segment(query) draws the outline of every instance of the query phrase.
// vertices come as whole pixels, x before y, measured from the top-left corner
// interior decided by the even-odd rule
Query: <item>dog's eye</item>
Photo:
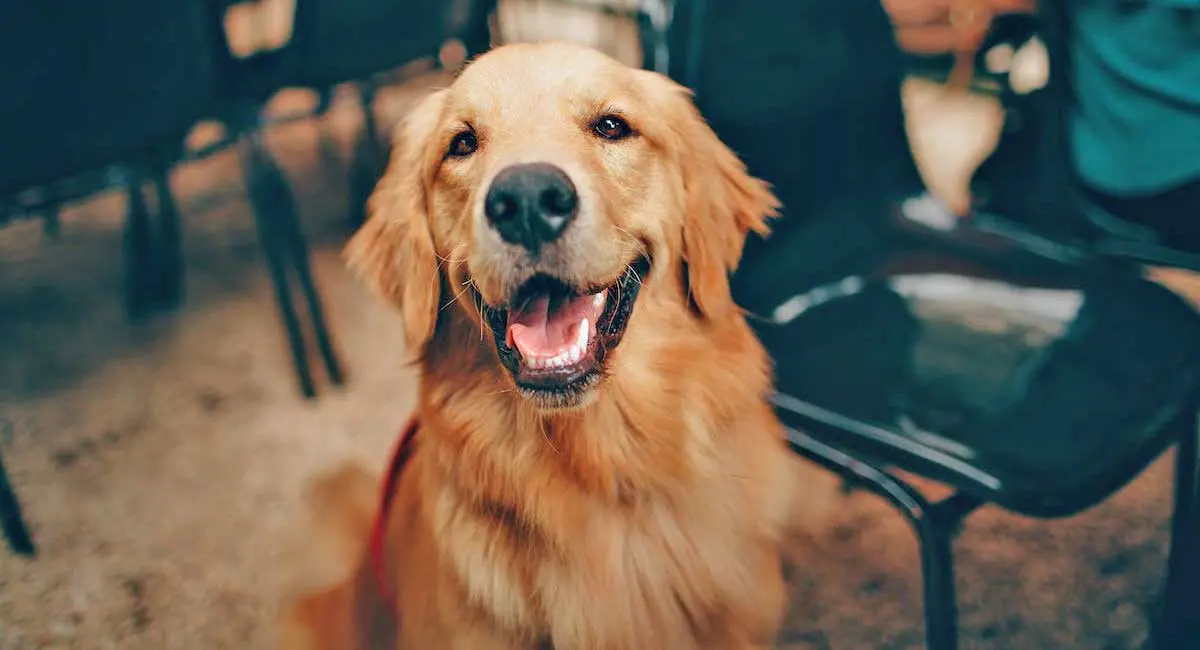
[[[596,120],[591,127],[594,133],[600,137],[609,140],[621,140],[633,134],[632,130],[628,123],[619,117],[612,115],[605,115]]]
[[[447,151],[447,156],[452,157],[465,157],[470,155],[476,151],[478,146],[478,142],[475,134],[471,131],[463,131],[455,136],[452,140]]]

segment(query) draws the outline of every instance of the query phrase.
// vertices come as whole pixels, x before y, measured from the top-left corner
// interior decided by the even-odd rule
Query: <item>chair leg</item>
[[[910,519],[918,536],[921,556],[926,636],[928,650],[957,650],[957,602],[952,545],[953,527],[939,521],[927,510],[924,516]]]
[[[931,504],[914,488],[888,473],[790,428],[787,432],[789,446],[799,454],[820,465],[849,478],[854,485],[863,487],[885,499],[910,521],[918,538],[921,553],[926,644],[929,650],[957,650],[957,601],[952,544],[954,534],[962,520],[983,503],[976,498],[959,492],[939,503]]]
[[[163,166],[155,168],[152,179],[156,192],[158,218],[160,229],[158,236],[158,279],[155,299],[159,306],[166,308],[175,308],[181,304],[183,297],[183,268],[180,219],[170,184],[169,169]]]
[[[1180,425],[1181,433],[1177,447],[1173,523],[1175,524],[1195,513],[1197,506],[1198,490],[1200,486],[1200,476],[1197,472],[1198,456],[1200,456],[1200,441],[1194,414],[1190,414]]]
[[[312,277],[310,262],[310,251],[297,214],[293,211],[288,215],[283,215],[278,225],[292,258],[292,263],[304,298],[319,354],[321,355],[328,379],[334,385],[342,385],[344,378],[342,367],[333,346],[326,322],[319,294]]]
[[[1198,486],[1197,466],[1200,450],[1194,412],[1189,411],[1185,419],[1180,423],[1181,433],[1176,453],[1174,507],[1172,517],[1171,538],[1163,600],[1162,615],[1154,644],[1155,650],[1182,650],[1194,648],[1200,636],[1200,607],[1192,593],[1195,584],[1200,584],[1200,511],[1197,507]]]
[[[280,223],[296,218],[294,202],[282,172],[265,151],[257,133],[251,132],[240,136],[239,151],[245,184],[252,206],[260,238],[260,245],[264,253],[273,284],[280,313],[288,339],[289,348],[301,392],[305,398],[315,397],[315,388],[305,348],[303,334],[290,291],[286,269],[285,234],[281,232]]]
[[[36,554],[36,549],[27,525],[22,514],[20,505],[9,481],[2,457],[0,455],[0,524],[9,547],[15,553],[26,556],[32,556]]]
[[[152,241],[152,225],[143,190],[143,176],[140,170],[132,169],[127,172],[126,181],[126,189],[128,209],[124,240],[125,272],[125,297],[127,313],[134,318],[144,315],[152,300],[155,277],[154,263],[155,253]]]

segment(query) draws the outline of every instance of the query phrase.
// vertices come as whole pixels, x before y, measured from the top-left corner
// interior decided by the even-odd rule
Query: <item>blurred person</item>
[[[898,46],[908,52],[918,54],[942,54],[957,51],[963,38],[963,24],[961,16],[971,15],[966,19],[974,24],[986,26],[985,15],[995,16],[1010,13],[1029,13],[1036,10],[1037,0],[880,0],[893,23]]]
[[[1070,155],[1092,218],[1141,238],[1159,238],[1163,244],[1189,250],[1200,250],[1200,154],[1200,0],[1065,0],[1071,19],[1069,51],[1071,59],[1070,77],[1074,92],[1068,127]],[[1036,11],[1037,0],[880,0],[893,22],[898,46],[911,53],[931,55],[967,51],[977,25],[986,26],[989,16]],[[1122,220],[1114,225],[1109,215]]]

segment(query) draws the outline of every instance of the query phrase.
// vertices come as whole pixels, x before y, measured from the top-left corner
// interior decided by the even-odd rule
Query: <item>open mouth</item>
[[[621,342],[641,286],[641,280],[649,270],[650,261],[639,257],[609,286],[578,290],[551,276],[538,275],[523,283],[507,306],[499,308],[484,306],[484,317],[492,330],[501,363],[510,372],[519,388],[525,393],[562,399],[581,394],[601,376],[606,355]]]

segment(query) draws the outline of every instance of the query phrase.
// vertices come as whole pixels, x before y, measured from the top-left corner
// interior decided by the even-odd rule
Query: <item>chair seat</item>
[[[1102,266],[1064,247],[945,220],[927,227],[930,204],[910,203],[831,266],[827,253],[839,243],[793,235],[790,245],[764,248],[782,251],[776,264],[768,253],[747,262],[752,284],[781,283],[773,268],[780,263],[795,267],[808,248],[820,253],[827,268],[837,269],[802,291],[777,292],[762,319],[755,327],[776,362],[778,411],[785,422],[854,455],[928,476],[1020,513],[1041,517],[1067,516],[1097,503],[1132,479],[1174,441],[1170,427],[1194,395],[1200,354],[1200,320],[1186,303],[1159,285]]]

